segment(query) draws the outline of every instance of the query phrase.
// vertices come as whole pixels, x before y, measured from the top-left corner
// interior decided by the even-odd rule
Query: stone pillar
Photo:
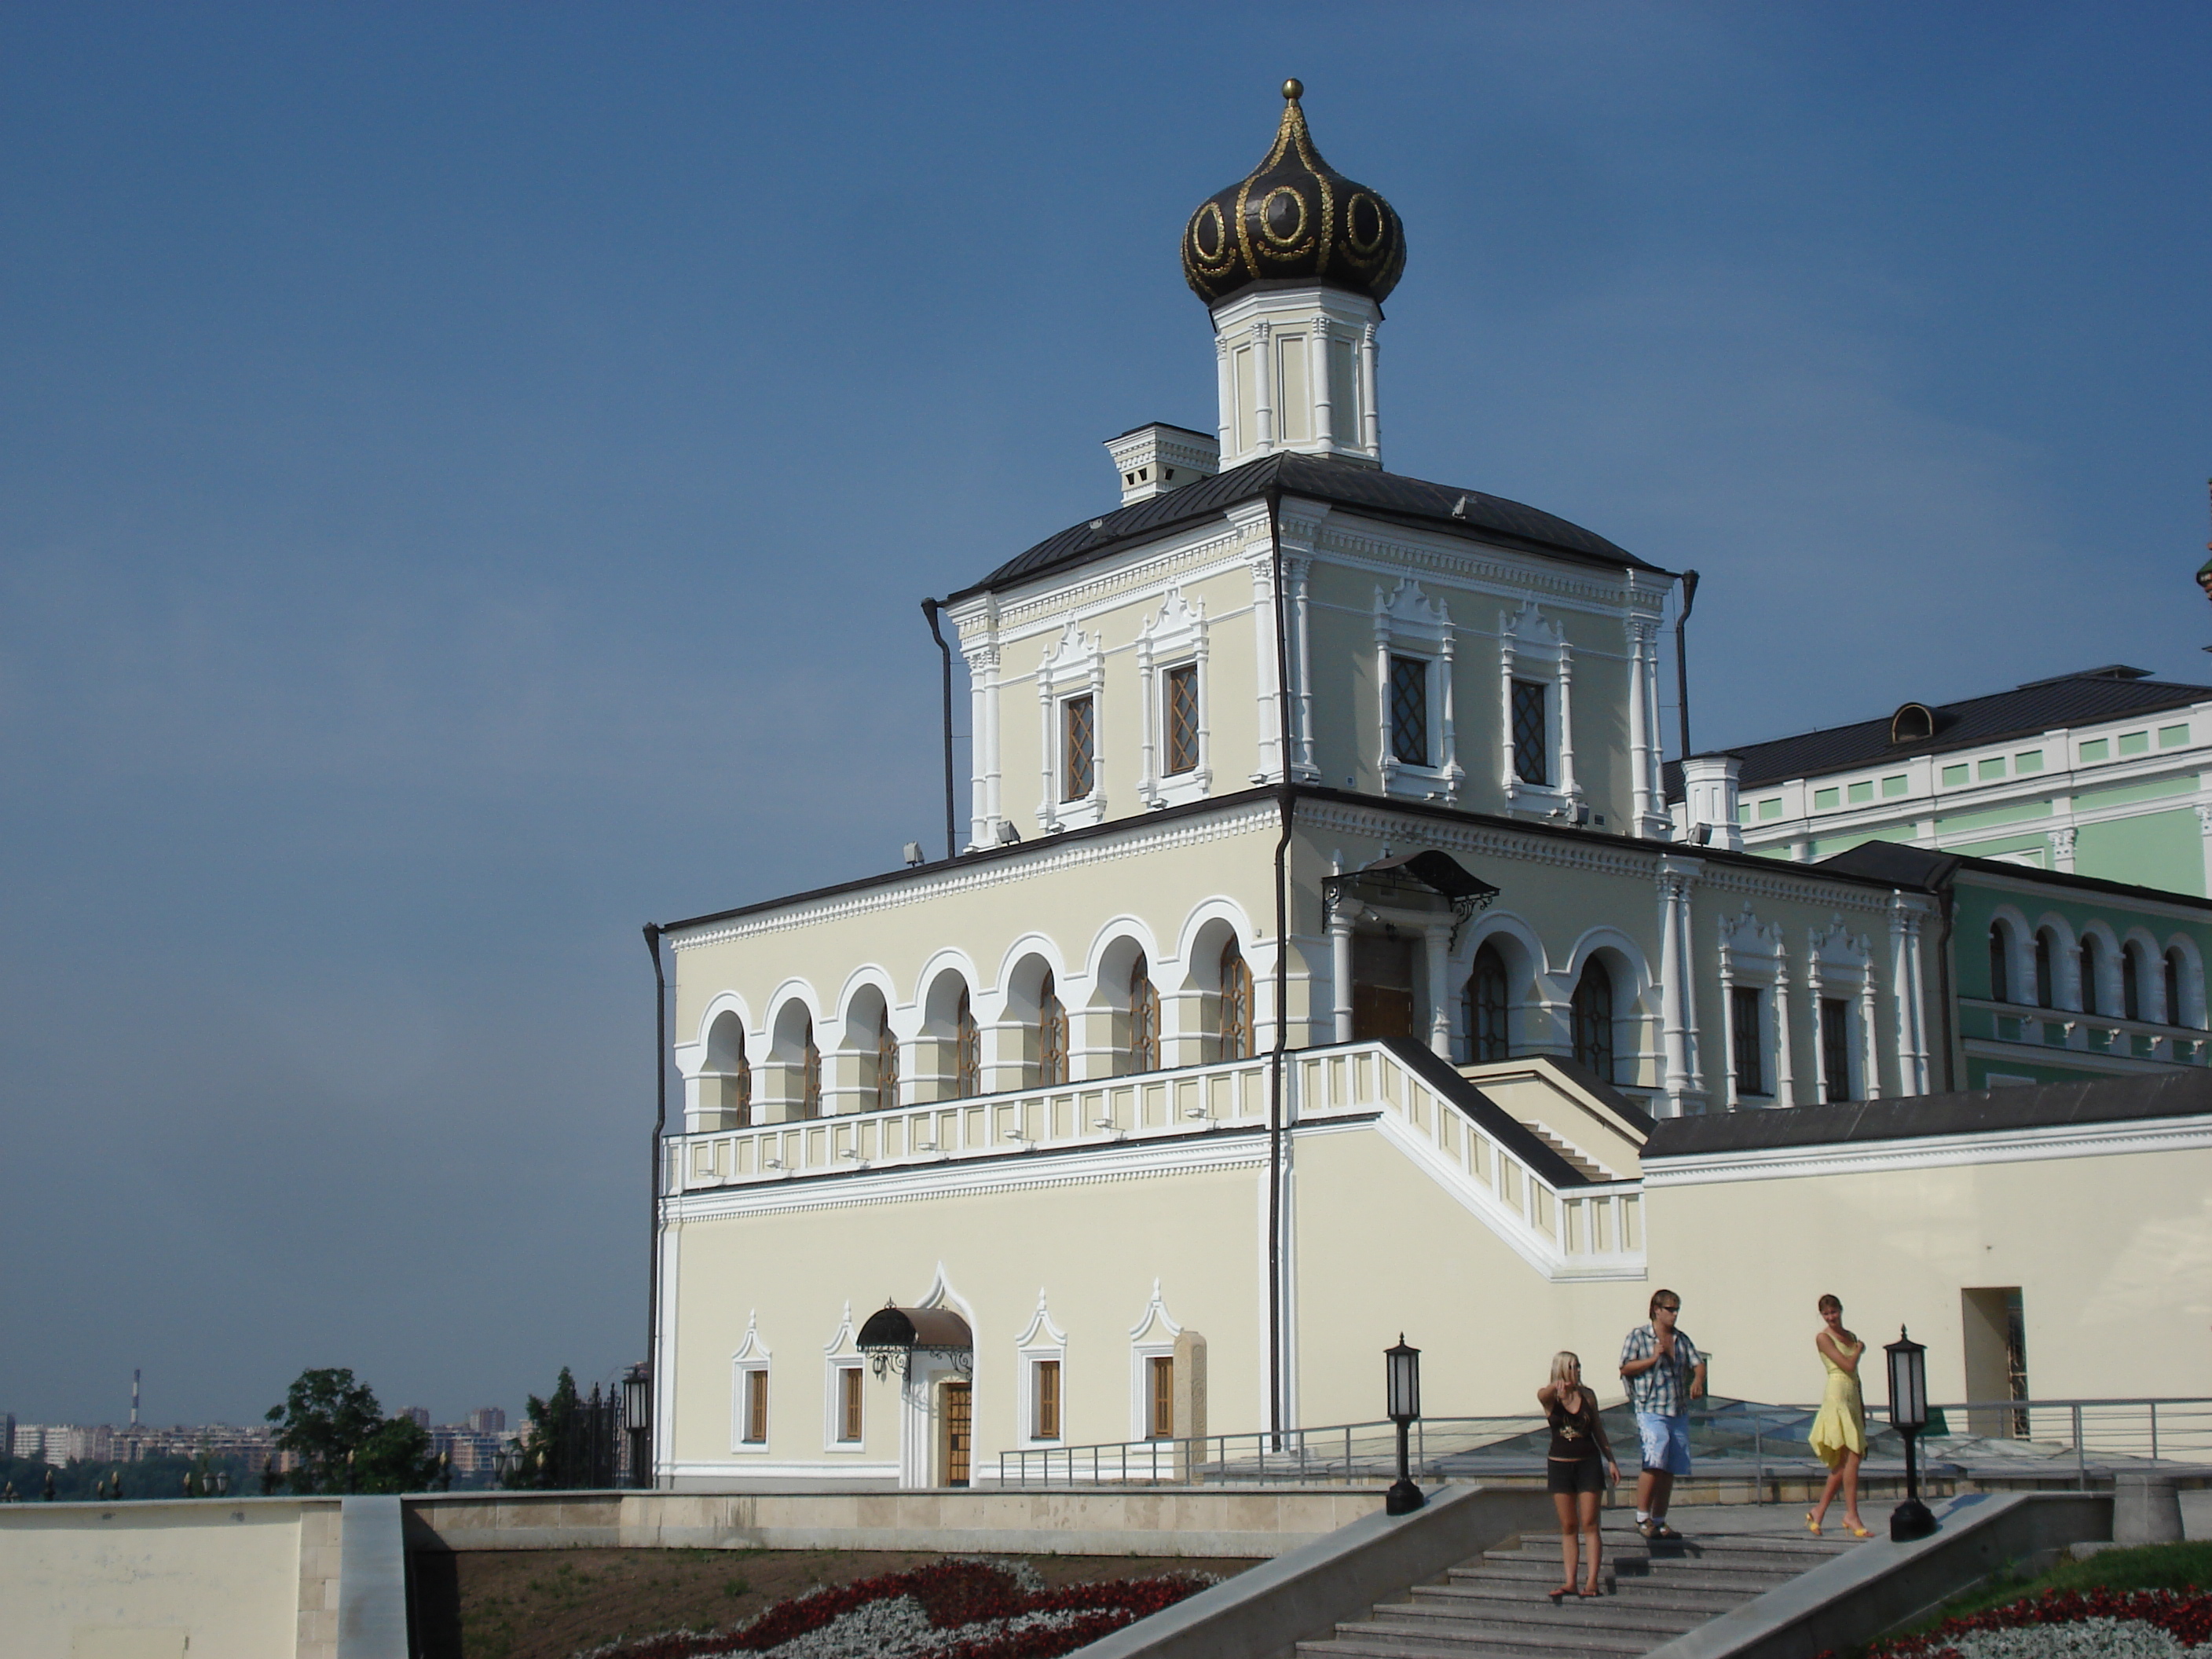
[[[1682,915],[1686,908],[1686,874],[1663,866],[1659,876],[1662,941],[1662,985],[1663,1064],[1662,1084],[1670,1116],[1683,1115],[1690,1085],[1686,995],[1687,964]]]
[[[1427,979],[1431,1004],[1429,1043],[1432,1051],[1449,1063],[1452,1059],[1451,1007],[1454,1000],[1447,985],[1449,943],[1452,923],[1447,919],[1429,923],[1424,929]]]
[[[1328,916],[1332,957],[1332,992],[1335,1042],[1349,1042],[1353,1037],[1352,979],[1352,917],[1347,906],[1340,902]]]

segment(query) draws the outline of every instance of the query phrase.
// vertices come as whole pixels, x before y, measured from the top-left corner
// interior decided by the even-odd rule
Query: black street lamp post
[[[623,1380],[624,1425],[629,1435],[631,1485],[641,1489],[653,1485],[649,1443],[652,1407],[650,1369],[648,1361],[629,1365]]]
[[[1405,1515],[1425,1506],[1425,1497],[1410,1476],[1408,1428],[1419,1416],[1419,1351],[1406,1344],[1402,1332],[1398,1344],[1385,1352],[1388,1415],[1396,1426],[1398,1479],[1387,1492],[1385,1510],[1389,1516]]]
[[[1892,1514],[1892,1537],[1894,1541],[1909,1541],[1929,1536],[1936,1530],[1936,1518],[1917,1495],[1916,1443],[1928,1422],[1925,1346],[1911,1340],[1901,1325],[1899,1340],[1887,1346],[1891,1422],[1905,1440],[1906,1498]]]

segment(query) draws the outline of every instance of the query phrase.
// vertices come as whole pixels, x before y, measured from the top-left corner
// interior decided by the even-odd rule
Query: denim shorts
[[[1670,1415],[1638,1411],[1636,1414],[1643,1467],[1646,1471],[1658,1471],[1678,1476],[1686,1476],[1692,1472],[1688,1434],[1689,1414]]]

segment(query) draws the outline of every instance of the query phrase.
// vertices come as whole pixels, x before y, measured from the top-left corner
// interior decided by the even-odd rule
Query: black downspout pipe
[[[667,1101],[666,988],[660,947],[661,929],[659,924],[647,923],[642,932],[653,959],[656,1002],[655,1036],[656,1117],[653,1129],[650,1185],[652,1224],[649,1233],[647,1376],[654,1396],[658,1395],[659,1380],[654,1364],[659,1324],[659,1247],[660,1179]],[[643,1467],[632,1472],[634,1483],[641,1488],[653,1486],[652,1448],[653,1440],[649,1409]]]
[[[1693,608],[1695,594],[1700,580],[1698,573],[1692,568],[1681,572],[1682,601],[1674,630],[1677,647],[1678,708],[1680,738],[1680,758],[1686,759],[1691,755],[1689,702],[1686,677],[1686,652],[1685,627]]]
[[[952,860],[957,854],[956,825],[951,653],[939,627],[939,601],[927,597],[920,604],[942,657],[942,717],[946,860]]]
[[[1290,947],[1286,858],[1293,826],[1297,792],[1291,780],[1291,732],[1285,586],[1279,524],[1279,493],[1271,489],[1267,493],[1278,677],[1279,750],[1282,780],[1278,791],[1281,828],[1273,858],[1276,942],[1273,1044],[1270,1058],[1269,1130],[1268,1267],[1270,1431],[1278,1437],[1282,1432],[1285,1391],[1282,1297],[1282,1178],[1284,1121],[1283,1073],[1288,1031],[1287,1001]]]

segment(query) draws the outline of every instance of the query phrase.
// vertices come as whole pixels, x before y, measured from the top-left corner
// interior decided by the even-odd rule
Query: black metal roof
[[[2188,1066],[2136,1076],[1904,1097],[1872,1102],[1715,1114],[1662,1120],[1656,1124],[1641,1155],[1647,1170],[1654,1159],[1763,1149],[1986,1133],[2009,1130],[2212,1114],[2212,1068]]]
[[[1845,875],[1891,886],[1934,891],[1950,884],[1958,871],[2065,887],[2132,901],[2148,901],[2212,909],[2212,899],[2067,872],[2048,870],[1877,840],[1869,840],[1831,857],[1795,867],[1804,870]]]
[[[1481,542],[1530,550],[1586,564],[1670,574],[1637,557],[1601,536],[1541,510],[1469,489],[1425,482],[1335,458],[1280,452],[1191,484],[1116,509],[1041,541],[951,599],[1005,590],[1036,578],[1060,574],[1154,538],[1179,526],[1218,517],[1231,507],[1273,493],[1328,501],[1371,516]]]
[[[2212,687],[2150,679],[2142,671],[2115,665],[2023,684],[2011,690],[1948,704],[1927,706],[1933,717],[1933,735],[1891,743],[1892,714],[1853,724],[1728,749],[1741,758],[1741,787],[1751,788],[2042,733],[2056,728],[2152,713],[2212,698]],[[1668,763],[1665,784],[1669,799],[1683,799],[1679,763]]]

